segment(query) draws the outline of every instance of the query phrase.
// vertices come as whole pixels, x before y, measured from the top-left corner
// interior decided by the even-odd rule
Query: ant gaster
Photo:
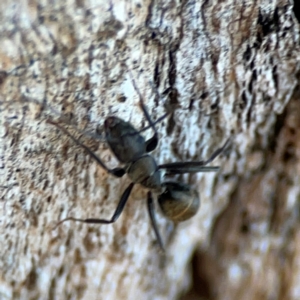
[[[86,223],[109,224],[115,222],[122,212],[125,206],[134,185],[138,183],[148,189],[147,198],[147,205],[150,218],[160,248],[164,251],[162,240],[156,222],[154,210],[153,198],[151,190],[159,193],[158,200],[159,205],[162,211],[168,218],[174,222],[179,222],[187,220],[196,214],[200,205],[199,194],[188,185],[183,183],[167,181],[162,183],[161,174],[161,169],[165,170],[167,174],[178,174],[204,172],[218,171],[219,167],[211,166],[205,166],[216,158],[224,149],[227,145],[228,141],[220,148],[215,151],[208,160],[195,162],[178,162],[158,165],[153,157],[148,153],[154,150],[158,143],[158,135],[155,124],[167,116],[166,114],[154,122],[152,120],[143,101],[142,97],[139,93],[140,101],[140,106],[150,126],[145,129],[152,128],[154,134],[149,140],[145,140],[143,136],[128,122],[113,116],[106,118],[104,125],[106,141],[110,149],[119,161],[125,167],[109,169],[104,163],[94,152],[75,138],[62,126],[52,120],[48,120],[47,122],[57,127],[73,140],[77,144],[83,148],[97,163],[109,173],[117,177],[121,177],[126,173],[132,181],[123,193],[115,211],[111,219],[103,219],[93,218],[81,219],[70,217],[61,220],[55,227],[66,221],[77,221]]]

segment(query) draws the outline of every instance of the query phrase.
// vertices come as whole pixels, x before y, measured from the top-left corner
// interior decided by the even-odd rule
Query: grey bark
[[[192,284],[189,261],[196,249],[203,272],[210,284],[206,298],[227,299],[299,299],[299,211],[299,97],[294,91],[298,83],[299,61],[299,27],[290,1],[164,1],[158,2],[99,1],[92,6],[80,1],[61,4],[11,1],[1,2],[0,23],[0,122],[0,186],[0,296],[4,299],[175,299]],[[169,118],[159,123],[160,141],[158,148],[153,154],[159,163],[205,159],[230,136],[232,146],[214,164],[223,166],[218,174],[201,174],[177,178],[193,185],[201,194],[201,208],[194,218],[173,228],[157,209],[157,219],[167,251],[165,257],[159,252],[146,210],[146,189],[135,187],[123,215],[114,225],[100,226],[68,222],[53,230],[53,226],[65,216],[110,218],[122,193],[130,181],[110,176],[67,137],[45,121],[49,118],[62,120],[71,131],[112,166],[119,165],[105,144],[94,138],[108,115],[116,115],[140,129],[147,124],[138,104],[138,96],[131,79],[130,73],[144,98],[151,115],[155,120],[169,110],[173,111]],[[283,160],[291,144],[293,160]],[[145,137],[151,137],[151,131],[144,131]],[[278,117],[286,109],[284,117]]]

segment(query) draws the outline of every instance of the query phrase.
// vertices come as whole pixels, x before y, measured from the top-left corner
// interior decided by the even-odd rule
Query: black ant
[[[140,106],[154,134],[149,140],[145,140],[140,131],[136,130],[130,123],[113,116],[107,117],[104,123],[105,137],[110,149],[116,157],[124,166],[111,169],[107,167],[101,159],[91,150],[74,137],[63,127],[56,122],[49,120],[47,122],[56,126],[73,140],[77,144],[83,148],[97,163],[109,173],[117,177],[121,177],[126,173],[132,181],[123,193],[115,211],[111,219],[103,219],[93,218],[81,219],[70,217],[63,219],[57,224],[55,228],[65,221],[77,221],[86,223],[103,224],[109,224],[115,222],[121,214],[126,204],[134,185],[138,183],[149,190],[147,194],[147,205],[150,218],[160,248],[164,251],[162,240],[156,223],[154,209],[152,191],[159,192],[158,201],[159,205],[162,211],[168,218],[174,222],[179,222],[187,220],[196,214],[200,205],[199,194],[188,185],[183,183],[168,181],[162,183],[161,174],[161,169],[165,169],[167,174],[178,174],[204,172],[218,171],[219,167],[206,165],[215,159],[224,149],[228,143],[228,141],[220,148],[213,153],[208,160],[193,162],[179,162],[157,165],[155,158],[148,153],[156,149],[158,142],[158,134],[154,124],[158,122],[153,122],[140,95]],[[158,119],[164,119],[168,114]]]

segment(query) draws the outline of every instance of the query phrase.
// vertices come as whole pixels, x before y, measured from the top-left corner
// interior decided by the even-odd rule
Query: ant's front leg
[[[108,168],[98,156],[85,145],[81,143],[81,142],[70,134],[68,130],[63,127],[56,122],[52,120],[47,120],[47,123],[51,124],[57,127],[58,128],[68,136],[78,145],[82,147],[98,164],[109,173],[117,177],[121,177],[126,173],[124,169],[122,168],[116,168],[112,169]]]
[[[157,130],[155,126],[155,122],[153,122],[148,112],[147,108],[145,104],[142,96],[139,90],[136,85],[134,80],[132,74],[129,72],[133,86],[137,93],[139,97],[140,101],[140,106],[150,126],[154,132],[154,134],[150,139],[146,141],[146,152],[150,152],[154,150],[157,146],[158,142],[158,134]],[[162,119],[166,117],[167,113],[166,115],[164,115]]]

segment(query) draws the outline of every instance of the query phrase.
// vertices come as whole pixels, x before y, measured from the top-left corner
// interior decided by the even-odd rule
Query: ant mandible
[[[48,120],[47,122],[54,125],[67,135],[77,144],[83,148],[99,165],[109,173],[117,177],[121,177],[126,173],[132,181],[123,193],[115,211],[111,219],[104,219],[92,218],[82,219],[71,217],[66,218],[57,223],[56,227],[66,221],[74,221],[97,224],[110,224],[116,222],[123,211],[134,185],[139,184],[148,189],[147,198],[147,204],[149,216],[160,248],[164,251],[164,246],[157,225],[155,217],[152,190],[159,193],[158,200],[159,206],[166,217],[174,222],[179,222],[187,220],[196,214],[200,205],[200,200],[197,191],[193,189],[187,184],[171,181],[167,181],[163,182],[161,178],[161,170],[164,169],[167,174],[178,174],[204,172],[214,172],[220,169],[216,166],[205,166],[211,162],[224,150],[227,145],[229,140],[220,148],[215,151],[206,161],[182,162],[178,162],[158,165],[153,157],[149,153],[157,147],[158,141],[158,134],[155,124],[152,120],[148,112],[140,93],[138,92],[140,100],[140,106],[154,134],[150,139],[145,140],[140,131],[136,130],[130,123],[114,116],[107,117],[104,123],[105,137],[107,143],[119,162],[125,166],[111,169],[107,167],[103,161],[90,149],[70,134],[69,131],[53,120]],[[160,120],[166,117],[169,114],[165,114]]]

